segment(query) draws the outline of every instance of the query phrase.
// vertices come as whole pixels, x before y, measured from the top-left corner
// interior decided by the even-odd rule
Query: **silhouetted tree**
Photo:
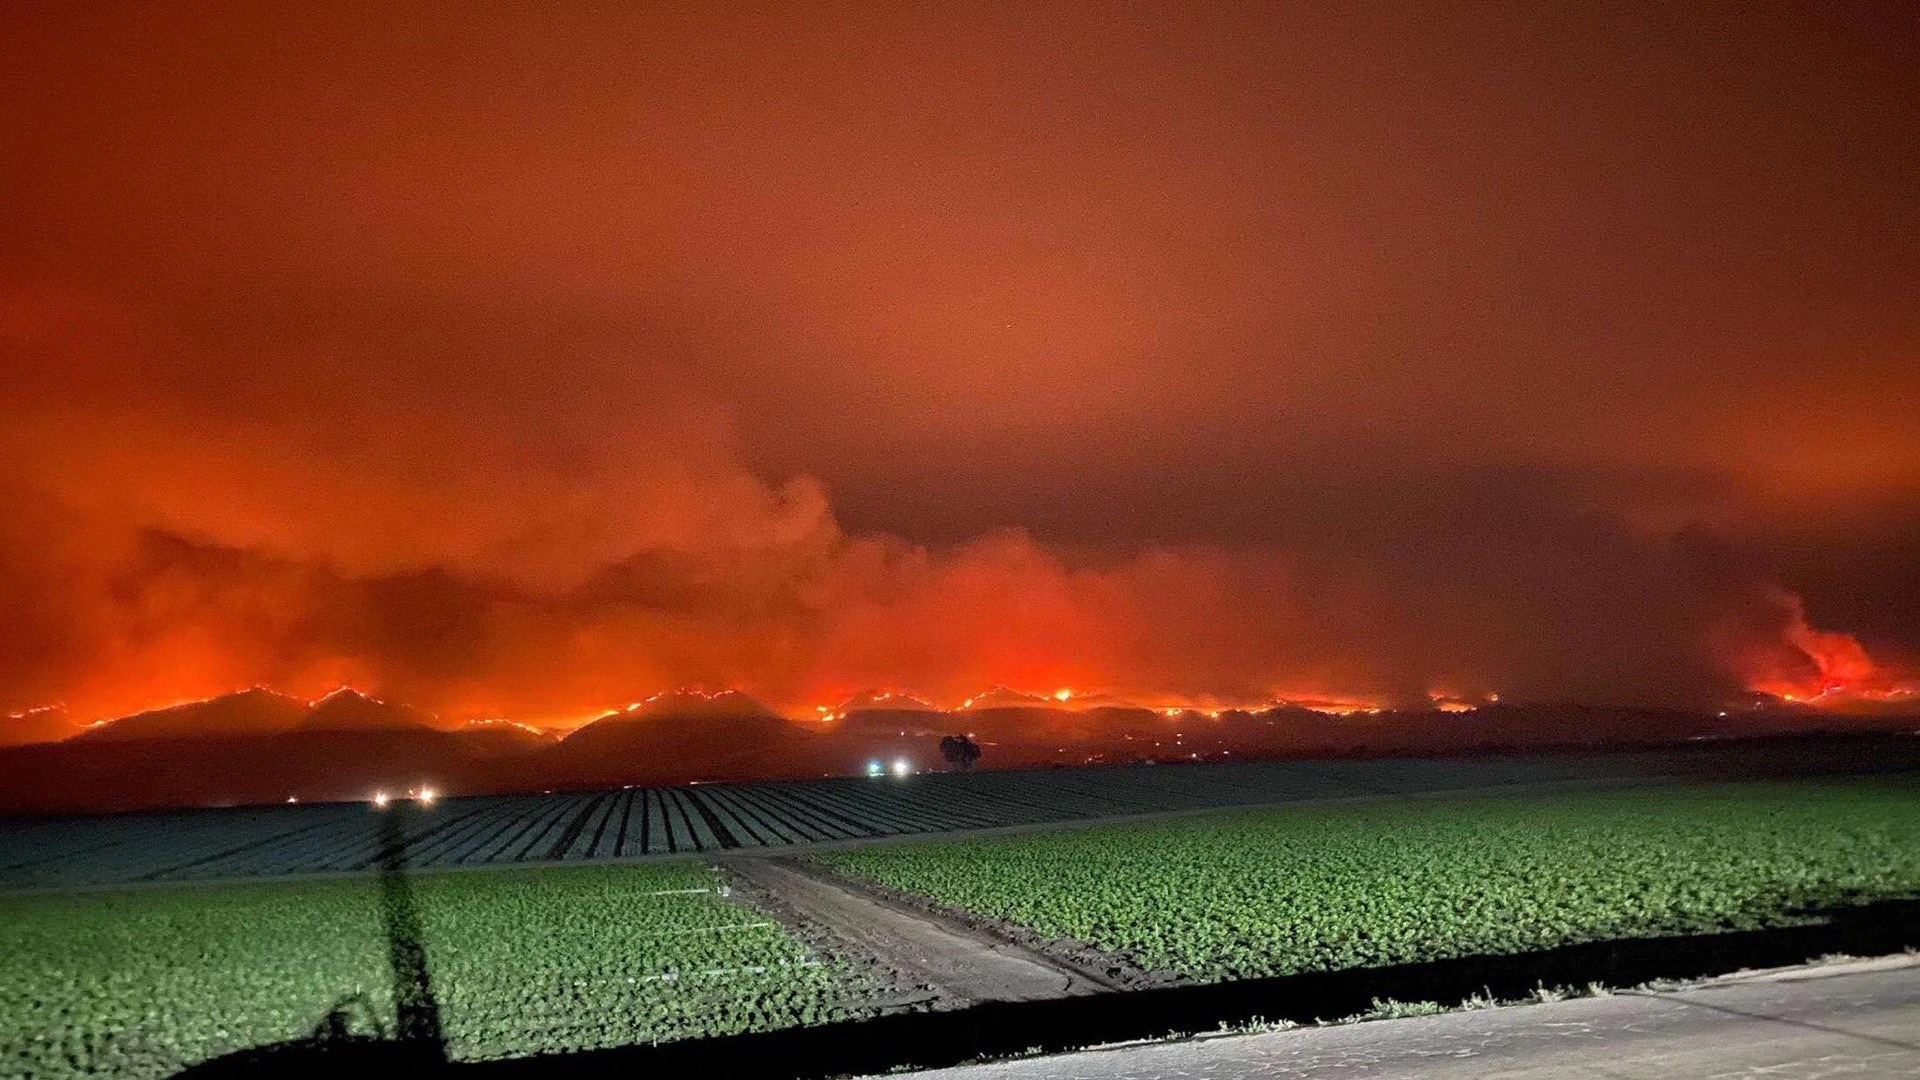
[[[950,767],[962,770],[970,770],[981,755],[980,747],[964,735],[950,735],[942,738],[940,745],[941,755]]]

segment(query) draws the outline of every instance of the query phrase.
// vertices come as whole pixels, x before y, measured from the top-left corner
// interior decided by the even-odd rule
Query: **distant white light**
[[[387,807],[391,798],[384,792],[377,792],[373,797],[373,805],[377,808],[383,809]]]
[[[911,774],[912,768],[911,764],[906,758],[899,758],[894,761],[892,768],[893,774],[897,777],[905,777]]]
[[[298,802],[298,798],[294,796],[289,796],[285,801],[290,804],[294,804]]]
[[[437,796],[436,792],[431,787],[423,787],[418,791],[417,800],[424,805],[431,805],[435,800]]]
[[[873,777],[878,777],[884,775],[885,769],[881,761],[876,759],[868,761],[866,771],[868,776]]]

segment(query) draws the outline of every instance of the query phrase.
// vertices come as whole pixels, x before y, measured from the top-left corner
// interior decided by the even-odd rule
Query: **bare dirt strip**
[[[942,1009],[989,1002],[1035,1001],[1091,994],[1118,988],[1100,974],[993,935],[980,928],[924,910],[914,910],[794,859],[738,857],[716,860],[749,892],[771,899],[770,908],[824,933],[836,953],[874,959],[896,982],[926,991],[928,1004]]]

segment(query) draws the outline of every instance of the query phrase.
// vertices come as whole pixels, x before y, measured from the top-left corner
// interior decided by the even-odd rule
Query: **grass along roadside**
[[[1628,986],[1615,986],[1595,981],[1577,987],[1538,985],[1525,996],[1502,998],[1480,991],[1449,1001],[1374,998],[1367,1010],[1331,1019],[1321,1018],[1306,1022],[1257,1016],[1236,1022],[1223,1022],[1210,1031],[1170,1031],[1163,1036],[1072,1048],[1064,1052],[1113,1049],[1191,1040],[1199,1041],[1295,1030],[1305,1027],[1327,1027],[1473,1011],[1531,1006],[1584,998],[1603,998],[1621,994],[1664,995],[1719,985],[1732,985],[1759,980],[1796,980],[1920,966],[1920,949],[1908,948],[1899,953],[1868,958],[1835,953],[1789,967],[1740,971],[1724,975],[1694,979],[1660,979]]]

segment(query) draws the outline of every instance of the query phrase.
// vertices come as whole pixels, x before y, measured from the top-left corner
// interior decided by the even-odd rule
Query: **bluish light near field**
[[[880,760],[874,759],[867,762],[866,773],[869,777],[879,777],[884,775],[885,768]]]

